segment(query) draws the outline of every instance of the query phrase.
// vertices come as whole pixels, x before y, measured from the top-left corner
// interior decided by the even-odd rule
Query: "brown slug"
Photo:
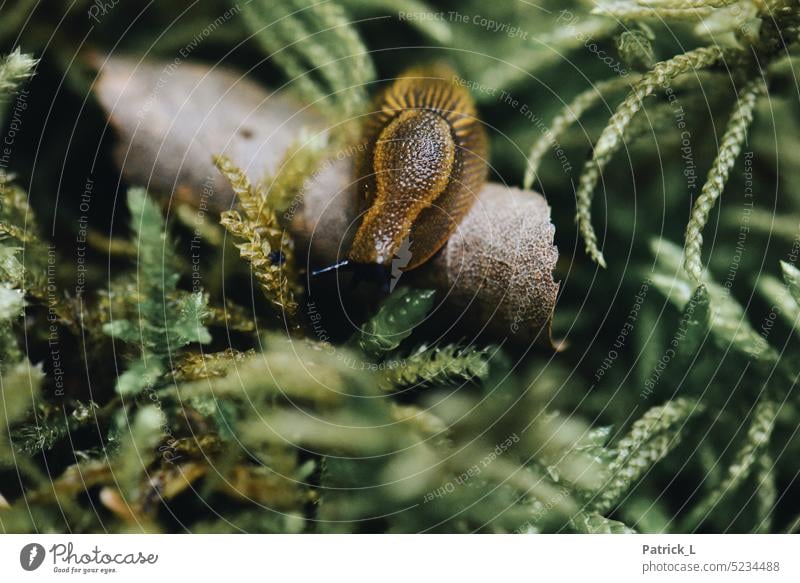
[[[351,263],[388,265],[395,256],[406,262],[400,269],[410,270],[425,262],[442,247],[472,206],[487,177],[488,140],[471,97],[465,88],[454,83],[455,74],[445,65],[411,68],[379,95],[364,125],[363,140],[364,154],[357,166],[359,179],[358,198],[363,217],[348,254]]]

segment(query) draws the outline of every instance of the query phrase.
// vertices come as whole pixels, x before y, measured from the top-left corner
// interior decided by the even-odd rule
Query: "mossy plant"
[[[254,0],[241,6],[217,0],[189,7],[176,27],[172,9],[155,5],[140,24],[131,25],[137,7],[121,2],[99,24],[86,21],[86,3],[55,2],[47,14],[27,1],[11,2],[0,23],[0,123],[14,144],[0,153],[0,529],[5,532],[488,532],[492,533],[793,532],[800,529],[796,479],[800,309],[798,250],[800,147],[794,67],[797,63],[800,8],[792,1],[626,0],[596,3],[546,1],[546,14],[525,2],[479,2]],[[390,293],[374,282],[312,276],[285,215],[303,199],[308,179],[359,153],[359,125],[378,89],[409,66],[443,61],[458,72],[452,82],[469,88],[490,133],[492,181],[544,192],[553,211],[561,288],[552,329],[560,348],[520,345],[478,321],[459,329],[459,316],[438,307],[448,298],[411,273]],[[226,61],[267,87],[282,89],[327,129],[303,128],[281,152],[263,152],[274,163],[260,182],[234,163],[230,151],[203,152],[209,183],[224,175],[236,198],[215,214],[192,198],[180,176],[169,193],[124,181],[91,87],[98,53],[83,53],[82,30],[99,50],[132,54],[179,67],[198,61]],[[64,114],[49,119],[50,102]]]

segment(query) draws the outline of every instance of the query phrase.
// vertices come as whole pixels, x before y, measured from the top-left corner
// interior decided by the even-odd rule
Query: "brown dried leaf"
[[[453,304],[460,309],[474,311],[478,321],[491,327],[498,336],[527,340],[533,338],[550,342],[549,329],[559,287],[551,277],[559,254],[553,244],[555,229],[550,222],[550,209],[544,197],[535,192],[505,187],[498,184],[488,184],[481,193],[474,207],[449,240],[447,245],[428,268],[439,281],[438,288],[450,290]]]
[[[118,518],[124,522],[137,523],[138,519],[132,508],[127,504],[117,489],[106,486],[101,489],[99,493],[99,501]]]
[[[555,229],[550,220],[550,209],[542,194],[488,182],[479,195],[476,202],[442,250],[426,265],[407,274],[411,283],[436,288],[438,297],[446,297],[454,318],[487,330],[494,337],[525,343],[551,344],[550,326],[559,287],[552,275],[558,256],[553,240]],[[297,212],[290,227],[299,247],[307,246],[314,261],[323,264],[335,263],[348,246],[357,214],[351,176],[351,164],[347,160],[325,166],[308,182],[302,208]]]
[[[225,155],[246,172],[252,182],[257,183],[266,173],[274,173],[284,153],[294,142],[305,125],[318,124],[320,118],[306,110],[301,110],[298,103],[285,94],[271,93],[239,73],[221,66],[211,68],[201,64],[152,61],[97,55],[92,60],[99,72],[94,92],[120,139],[114,155],[123,173],[132,184],[145,186],[151,191],[220,211],[230,208],[235,196],[231,187],[210,162],[213,155]]]

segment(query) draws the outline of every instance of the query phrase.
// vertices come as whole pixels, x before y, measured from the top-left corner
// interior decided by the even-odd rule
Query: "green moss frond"
[[[177,382],[184,382],[224,376],[237,364],[242,364],[250,357],[254,356],[255,352],[251,350],[244,352],[237,351],[233,349],[228,349],[222,352],[214,353],[188,353],[178,362],[173,374],[174,378]]]
[[[523,188],[530,189],[535,181],[538,170],[544,156],[561,135],[565,133],[587,110],[608,97],[608,94],[627,88],[639,78],[635,75],[613,78],[596,83],[590,88],[579,94],[553,118],[548,129],[533,145],[528,156],[528,161],[523,181]]]
[[[794,300],[796,304],[800,305],[800,270],[793,265],[785,261],[781,261],[780,264],[785,285]]]
[[[256,0],[243,6],[246,23],[270,58],[282,68],[290,84],[296,87],[305,99],[328,113],[338,122],[361,112],[367,103],[367,85],[374,79],[375,71],[368,52],[343,9],[335,2],[312,2],[308,0],[289,0],[279,3]]]
[[[694,203],[690,220],[686,228],[685,243],[685,269],[696,282],[702,279],[702,260],[701,256],[703,239],[702,232],[717,199],[721,196],[733,166],[746,140],[748,127],[752,121],[756,100],[767,93],[764,82],[760,77],[748,83],[742,90],[721,141],[717,155],[708,174],[700,195]]]
[[[700,70],[724,60],[727,53],[722,47],[713,46],[699,48],[658,63],[635,84],[632,91],[617,108],[595,144],[592,157],[581,174],[577,192],[577,210],[576,219],[589,256],[603,267],[607,264],[597,244],[597,237],[591,222],[591,204],[594,191],[605,167],[610,161],[615,152],[623,145],[626,130],[636,114],[643,106],[644,99],[668,84],[674,78],[682,74]]]
[[[66,325],[73,333],[78,330],[77,316],[66,295],[56,287],[56,266],[58,259],[55,247],[46,245],[39,236],[36,216],[29,204],[27,193],[11,182],[12,177],[0,172],[0,253],[0,274],[7,288],[18,290],[34,304],[45,307],[53,313],[59,323]]]
[[[662,459],[680,443],[688,420],[703,410],[702,406],[690,399],[677,399],[664,405],[651,408],[638,420],[634,423],[629,433],[621,439],[614,449],[615,456],[608,468],[609,478],[591,504],[592,509],[601,514],[606,514],[618,504],[626,493],[648,470]]]
[[[618,53],[625,63],[630,67],[639,70],[647,70],[654,64],[655,60],[654,50],[652,44],[654,36],[648,29],[642,28],[637,28],[623,31],[617,38],[615,43]]]
[[[327,141],[324,135],[320,134],[315,136],[307,137],[302,135],[285,153],[274,176],[269,177],[261,182],[256,189],[260,194],[260,199],[272,209],[278,217],[302,200],[302,192],[307,180],[317,170],[324,158],[327,151]]]
[[[133,347],[139,356],[118,379],[117,393],[130,397],[157,384],[162,374],[170,368],[169,363],[177,350],[193,343],[209,343],[212,337],[203,323],[208,313],[208,297],[202,292],[187,293],[179,291],[177,286],[180,275],[179,265],[160,210],[143,189],[131,189],[128,194],[128,206],[131,213],[131,226],[134,234],[133,242],[138,252],[137,275],[137,294],[131,299],[137,303],[135,319],[118,318],[112,313],[103,327],[104,333]]]
[[[766,397],[757,402],[752,413],[752,418],[741,447],[736,453],[723,481],[693,507],[687,518],[687,530],[693,530],[709,516],[719,505],[725,496],[733,494],[751,474],[768,445],[774,428],[779,408],[778,403]]]
[[[64,409],[55,407],[49,404],[44,404],[36,409],[36,424],[27,424],[19,426],[14,433],[14,448],[21,453],[31,456],[51,449],[63,439],[68,438],[69,434],[91,423],[95,422],[99,407],[93,402],[85,402],[76,401],[68,403],[73,412],[68,417],[64,416]]]
[[[581,512],[571,520],[570,525],[576,532],[584,534],[631,534],[637,532],[621,522],[609,519],[595,512]]]
[[[125,502],[129,506],[135,506],[139,504],[145,484],[143,478],[146,470],[154,460],[157,453],[157,446],[163,438],[163,429],[165,422],[164,413],[157,407],[153,405],[148,405],[138,410],[132,420],[121,430],[118,450],[112,460],[111,469]]]
[[[435,10],[422,0],[341,0],[340,2],[350,13],[357,14],[363,13],[368,14],[378,13],[396,16],[400,14],[415,14],[430,13]],[[408,23],[430,38],[442,44],[446,44],[451,41],[453,36],[448,23],[435,19],[423,19],[414,19]]]
[[[769,533],[772,529],[772,517],[779,495],[776,483],[776,465],[774,459],[766,447],[758,457],[756,464],[755,486],[756,490],[755,494],[757,507],[756,525],[753,531],[759,533]]]
[[[217,168],[229,182],[235,194],[240,207],[245,214],[248,221],[266,228],[274,227],[277,222],[273,214],[269,212],[269,207],[261,195],[253,186],[243,170],[238,167],[228,158],[224,156],[216,156],[212,159]]]
[[[796,334],[800,335],[800,306],[793,296],[791,292],[787,289],[788,285],[773,276],[766,275],[759,278],[758,284],[758,288],[760,292],[771,304],[776,312],[783,320]]]
[[[420,324],[433,306],[435,293],[433,290],[420,290],[409,288],[400,288],[388,297],[375,316],[365,323],[360,334],[359,345],[364,352],[372,356],[378,357],[386,354],[398,348],[403,341],[410,336],[416,326]]]
[[[707,2],[691,2],[691,0],[678,0],[656,4],[646,4],[642,2],[623,0],[617,0],[601,4],[593,9],[593,13],[606,15],[610,17],[626,20],[657,19],[684,20],[696,20],[701,17],[707,16],[714,11],[714,0]],[[718,0],[723,3],[726,0]]]
[[[242,258],[250,264],[253,274],[266,298],[279,315],[286,315],[292,320],[297,311],[298,305],[295,295],[301,292],[299,285],[294,258],[294,243],[285,229],[281,227],[271,201],[267,200],[266,192],[256,190],[241,170],[225,157],[217,156],[214,163],[230,181],[237,196],[242,211],[233,210],[222,213],[220,222],[227,231],[242,242],[235,244]]]
[[[39,400],[44,376],[41,367],[30,364],[26,359],[13,365],[4,367],[4,371],[0,377],[0,464],[5,465],[14,463],[13,455],[9,438],[12,433],[11,427],[22,420],[34,407]]]
[[[14,50],[14,51],[0,60],[0,125],[3,125],[5,116],[5,104],[9,97],[18,87],[21,83],[31,76],[38,62],[32,55],[22,53],[19,47]]]
[[[0,355],[1,361],[0,370],[6,367],[5,363],[16,363],[21,361],[24,355],[20,348],[14,332],[14,325],[22,316],[26,305],[23,291],[12,286],[7,283],[0,285]]]
[[[489,360],[491,349],[480,349],[455,345],[449,345],[442,347],[431,347],[422,345],[406,358],[385,362],[384,385],[387,389],[420,386],[446,385],[470,382],[478,382],[486,379],[489,373]]]
[[[762,334],[756,331],[748,321],[744,310],[726,288],[711,281],[709,275],[704,273],[702,291],[696,293],[696,282],[690,279],[683,268],[683,255],[680,248],[664,240],[655,240],[652,245],[657,259],[657,269],[652,278],[654,286],[680,310],[690,312],[695,317],[702,315],[702,328],[698,332],[702,335],[706,320],[714,341],[723,350],[734,350],[756,361],[774,364],[778,359],[778,353],[767,341]],[[700,299],[707,293],[707,300]],[[706,310],[710,311],[708,315],[702,314]]]

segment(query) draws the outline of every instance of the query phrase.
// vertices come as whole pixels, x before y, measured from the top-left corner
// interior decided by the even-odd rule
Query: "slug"
[[[362,218],[347,256],[350,263],[389,265],[396,256],[404,264],[399,267],[405,271],[423,264],[443,246],[472,206],[487,179],[488,139],[468,90],[453,83],[456,74],[444,65],[409,69],[376,99],[364,125],[363,136],[363,154],[357,166],[359,181],[357,193]]]
[[[212,216],[235,205],[235,196],[228,182],[217,172],[210,159],[214,153],[229,155],[238,167],[249,170],[253,183],[277,171],[284,155],[303,127],[322,131],[326,122],[286,94],[272,93],[231,69],[186,63],[163,84],[163,71],[168,62],[109,57],[93,90],[117,133],[116,162],[130,183],[149,184],[153,191],[174,202],[177,197],[196,208],[199,216]],[[418,286],[436,290],[455,320],[463,322],[466,330],[485,332],[495,342],[511,341],[522,346],[535,342],[551,347],[549,331],[560,285],[552,278],[559,253],[553,243],[555,228],[550,219],[550,206],[541,194],[486,181],[474,204],[434,258],[402,280]],[[351,158],[352,148],[346,147],[304,181],[302,200],[286,212],[287,228],[297,245],[296,257],[304,259],[306,267],[330,264],[341,260],[341,244],[349,250],[359,216],[360,186],[354,179],[363,160]],[[315,281],[321,293],[336,293],[331,281]],[[141,101],[156,95],[143,119]],[[256,130],[252,137],[242,135],[243,126]],[[185,99],[187,86],[192,88],[191,99]],[[162,124],[163,119],[177,119],[175,124]],[[223,110],[227,115],[208,115]]]

